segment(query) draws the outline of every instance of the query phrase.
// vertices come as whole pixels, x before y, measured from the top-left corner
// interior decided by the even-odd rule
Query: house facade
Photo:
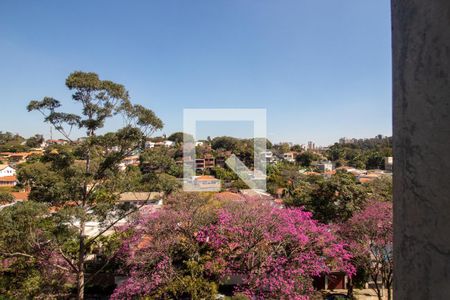
[[[15,176],[16,174],[16,170],[12,167],[8,165],[4,164],[0,164],[0,177],[11,176]]]

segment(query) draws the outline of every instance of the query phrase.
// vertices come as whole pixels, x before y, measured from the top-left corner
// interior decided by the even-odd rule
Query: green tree
[[[76,221],[77,235],[73,252],[65,254],[71,263],[71,270],[76,274],[77,290],[77,299],[84,299],[85,287],[93,278],[85,279],[85,264],[87,255],[98,239],[110,228],[120,220],[129,215],[132,211],[121,211],[115,200],[122,191],[117,181],[121,178],[119,170],[119,165],[123,159],[142,147],[147,137],[156,130],[162,128],[163,123],[152,111],[140,105],[133,105],[130,101],[128,92],[123,85],[107,80],[101,80],[97,74],[77,71],[69,75],[66,81],[66,86],[73,91],[72,99],[81,105],[82,109],[80,114],[60,112],[61,103],[53,98],[47,97],[40,101],[31,101],[27,107],[28,111],[38,111],[43,114],[45,122],[49,123],[67,139],[73,143],[70,134],[72,128],[77,127],[87,134],[76,148],[77,159],[68,159],[49,161],[40,166],[38,172],[29,171],[29,177],[26,173],[22,174],[23,179],[29,182],[31,189],[30,198],[60,205],[64,211]],[[106,121],[117,114],[121,114],[126,122],[126,126],[114,132],[101,136],[97,134],[98,130],[104,127]],[[99,234],[91,237],[86,236],[86,224],[89,220],[99,222],[101,228]],[[50,183],[45,183],[49,180],[42,175],[47,172],[50,177]],[[44,190],[45,187],[51,188],[51,193]],[[58,158],[63,154],[57,153]]]
[[[0,131],[0,152],[19,152],[28,150],[28,146],[25,145],[25,139],[21,136],[17,134],[14,134],[10,132],[4,132]]]
[[[311,163],[316,160],[320,157],[316,154],[310,151],[306,151],[304,152],[299,154],[296,158],[297,163],[304,167],[308,167],[311,166]]]
[[[384,157],[380,152],[376,151],[373,151],[367,155],[366,168],[367,169],[384,169]]]
[[[280,144],[273,145],[273,149],[279,154],[282,154],[290,151],[291,148],[289,144],[287,143],[278,143]]]
[[[316,219],[323,223],[340,223],[349,219],[355,211],[359,211],[363,207],[366,202],[367,192],[366,188],[357,182],[355,177],[352,174],[344,172],[339,172],[328,179],[324,179],[320,176],[308,176],[302,180],[294,181],[289,185],[285,192],[284,199],[286,204],[290,206],[304,206],[307,210],[311,211]]]
[[[223,150],[232,151],[236,150],[237,147],[239,142],[237,138],[230,137],[226,136],[222,136],[220,137],[216,137],[212,139],[211,145],[214,150],[219,150],[219,149]]]
[[[186,133],[180,132],[176,132],[172,134],[167,138],[167,139],[174,142],[178,144],[185,142],[183,141],[193,142],[194,140],[192,135]]]
[[[352,216],[355,211],[359,211],[365,204],[367,195],[365,188],[357,182],[355,177],[351,174],[344,172],[339,172],[332,176],[331,179],[319,182],[317,189],[313,190],[311,194],[311,202],[306,205],[306,208],[313,212],[315,219],[316,219],[324,223],[338,223],[346,221]]]
[[[36,148],[40,147],[40,145],[44,142],[44,138],[43,135],[39,134],[35,134],[35,135],[31,137],[26,140],[26,145],[31,148]]]
[[[182,166],[178,165],[175,160],[170,153],[173,150],[163,147],[159,147],[161,148],[148,149],[141,153],[140,158],[141,168],[143,173],[166,173],[172,176],[178,177],[182,177]]]
[[[368,182],[366,185],[368,189],[368,197],[375,200],[380,201],[388,201],[392,202],[393,192],[393,187],[392,176],[384,176],[377,178],[372,181]]]
[[[65,225],[53,221],[53,216],[49,216],[47,205],[29,201],[25,201],[0,210],[0,258],[3,263],[0,267],[0,294],[12,299],[44,299],[56,298],[67,291],[67,283],[73,279],[67,271],[70,266],[56,250],[55,244],[56,236],[60,239],[70,234]]]
[[[15,199],[13,195],[10,192],[0,191],[0,204],[3,203],[10,203],[14,201]]]

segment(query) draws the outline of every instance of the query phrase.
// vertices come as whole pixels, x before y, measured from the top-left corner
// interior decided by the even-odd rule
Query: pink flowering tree
[[[311,214],[300,209],[283,209],[270,206],[267,202],[250,200],[236,202],[218,201],[194,195],[176,195],[169,202],[168,206],[160,211],[138,218],[134,224],[124,230],[130,233],[121,250],[122,269],[127,278],[114,292],[113,299],[132,299],[141,297],[160,298],[214,299],[217,295],[219,286],[226,283],[232,278],[237,279],[235,292],[256,299],[307,299],[313,292],[312,281],[314,276],[318,276],[333,270],[343,270],[350,274],[355,271],[349,263],[350,255],[329,226],[320,224],[311,218]]]
[[[197,239],[210,247],[213,251],[215,259],[226,262],[224,276],[238,278],[237,292],[244,294],[253,299],[308,299],[313,292],[312,278],[336,270],[346,271],[350,276],[354,271],[353,266],[348,263],[351,257],[329,226],[321,224],[311,218],[311,214],[300,209],[285,209],[274,207],[260,201],[248,201],[241,203],[234,203],[219,210],[217,223],[207,226],[198,234]]]
[[[165,208],[155,212],[143,214],[123,230],[129,237],[124,241],[118,257],[121,258],[123,275],[128,278],[119,285],[112,295],[112,299],[135,299],[139,298],[164,299],[210,299],[217,294],[217,285],[221,272],[220,261],[213,262],[212,257],[206,248],[197,241],[197,232],[203,227],[215,222],[215,203],[207,197],[195,194],[180,194],[169,198]],[[208,263],[208,270],[204,267]]]
[[[384,289],[387,290],[388,299],[391,299],[391,291],[393,280],[393,221],[392,202],[371,201],[367,204],[366,208],[359,212],[354,214],[352,218],[342,225],[341,234],[348,242],[349,248],[353,254],[353,261],[356,266],[365,270],[374,284],[374,288],[379,299],[383,298]]]

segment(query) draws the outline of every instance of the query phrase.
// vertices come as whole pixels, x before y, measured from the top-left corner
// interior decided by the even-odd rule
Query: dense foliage
[[[96,73],[76,72],[71,73],[66,80],[66,87],[73,92],[72,99],[82,107],[80,114],[59,111],[61,102],[51,97],[46,97],[39,101],[32,100],[26,108],[30,111],[39,111],[44,117],[44,121],[50,124],[71,143],[75,142],[70,137],[71,128],[76,127],[86,132],[86,136],[77,143],[75,147],[68,146],[48,149],[42,160],[29,164],[19,170],[19,177],[22,183],[31,187],[30,200],[48,203],[62,216],[57,222],[58,226],[69,223],[74,232],[71,238],[74,247],[68,249],[66,240],[53,239],[59,252],[65,256],[70,264],[69,270],[76,275],[77,289],[77,299],[84,299],[84,289],[93,277],[85,279],[86,259],[99,244],[101,235],[133,211],[133,207],[117,205],[116,201],[121,192],[127,191],[129,180],[126,172],[119,172],[120,165],[124,159],[143,147],[147,136],[163,126],[162,121],[150,110],[140,105],[133,105],[129,98],[129,94],[123,85],[107,80],[101,80]],[[125,119],[125,126],[117,131],[99,135],[98,130],[104,127],[106,121],[119,113]],[[99,234],[92,236],[86,236],[86,224],[91,221],[99,223]]]
[[[327,154],[329,159],[336,162],[338,167],[342,165],[347,165],[361,169],[384,169],[384,157],[388,157],[392,156],[392,137],[383,137],[379,136],[375,138],[356,140],[354,142],[345,144],[336,143],[328,149]]]
[[[348,262],[351,257],[337,237],[330,228],[313,220],[311,214],[298,209],[282,209],[260,201],[250,200],[246,202],[225,202],[217,203],[204,197],[191,195],[174,197],[166,209],[141,217],[132,226],[125,228],[131,236],[122,249],[124,266],[129,278],[114,292],[113,299],[129,299],[135,297],[167,298],[214,299],[220,286],[233,283],[237,284],[234,292],[261,299],[305,299],[312,293],[312,277],[335,270],[342,270],[353,274],[353,268]]]
[[[346,222],[341,227],[341,234],[349,243],[349,248],[353,255],[353,262],[355,266],[364,270],[375,284],[375,289],[379,299],[383,299],[383,288],[385,287],[388,295],[388,299],[391,299],[391,291],[393,280],[393,221],[392,202],[371,201],[362,211],[356,213]]]
[[[56,220],[48,215],[48,206],[30,201],[16,204],[0,210],[0,258],[2,262],[0,266],[0,294],[13,299],[21,299],[38,298],[44,296],[49,298],[59,296],[66,292],[69,285],[75,281],[68,271],[70,267],[68,263],[55,245],[57,239],[65,239],[69,234],[67,227],[58,225]]]

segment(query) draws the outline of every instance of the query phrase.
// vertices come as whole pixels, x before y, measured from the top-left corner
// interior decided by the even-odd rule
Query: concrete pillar
[[[394,254],[395,260],[394,299],[450,299],[450,75],[450,0],[392,0],[393,50],[393,118],[394,150]]]

